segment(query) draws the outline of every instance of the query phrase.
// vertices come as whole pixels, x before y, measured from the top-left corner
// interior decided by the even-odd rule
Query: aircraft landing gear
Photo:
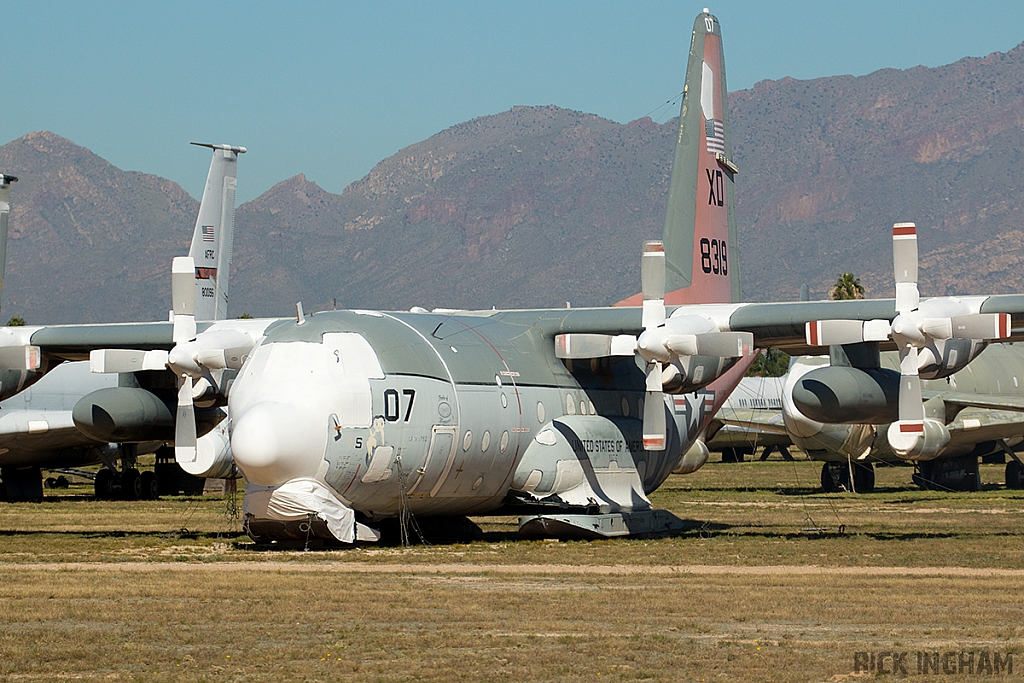
[[[38,467],[21,468],[5,467],[0,470],[0,477],[3,481],[0,485],[0,499],[10,502],[42,502],[43,496],[43,488],[41,472]]]
[[[728,447],[722,449],[722,463],[731,463],[744,462],[748,449],[740,447]]]
[[[117,471],[112,462],[106,462],[106,466],[98,471],[94,483],[95,495],[97,500],[156,500],[159,494],[159,482],[156,473],[151,471],[141,472],[136,468],[137,454],[134,444],[125,444],[119,447],[121,470]]]
[[[156,473],[152,471],[143,471],[140,477],[141,493],[142,499],[149,500],[156,500],[159,496],[159,483]]]
[[[1018,460],[1014,459],[1009,459],[1006,465],[1005,472],[1005,484],[1008,489],[1024,489],[1024,468]]]
[[[133,467],[121,472],[117,472],[105,467],[98,471],[94,484],[96,500],[154,500],[158,498],[159,484],[155,473],[149,471],[141,472]]]
[[[979,469],[979,458],[975,456],[963,456],[940,460],[918,462],[918,470],[913,476],[914,483],[925,490],[965,491],[981,491],[981,483]]]
[[[821,478],[821,483],[824,491],[830,493],[845,491],[860,493],[869,493],[874,491],[875,477],[873,465],[869,463],[852,463],[852,481],[851,478],[851,468],[847,463],[837,462],[827,462],[822,465]]]

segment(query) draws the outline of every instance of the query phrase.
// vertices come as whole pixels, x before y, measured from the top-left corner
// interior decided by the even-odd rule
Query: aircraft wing
[[[1020,413],[1011,410],[975,409],[966,409],[951,423],[946,427],[949,428],[951,445],[963,444],[976,444],[984,442],[1014,437],[1024,436],[1024,422]]]
[[[789,436],[779,413],[766,413],[766,411],[744,410],[735,410],[724,408],[716,414],[714,420],[726,425],[737,427],[752,431]]]
[[[979,408],[1000,411],[1024,411],[1024,396],[1020,396],[993,394],[979,394],[960,392],[933,392],[926,391],[922,394],[925,399],[939,396],[944,402],[965,407]],[[1011,414],[1017,422],[1024,421],[1024,416]]]
[[[722,331],[751,332],[757,348],[778,348],[792,355],[820,354],[821,347],[807,345],[805,329],[807,323],[818,320],[892,320],[896,315],[894,298],[871,300],[688,305],[668,309],[671,317],[694,315],[709,319]],[[95,349],[113,349],[168,350],[173,347],[173,324],[169,322],[146,322],[87,325],[61,325],[0,329],[0,347],[27,345],[38,347],[44,356],[59,360],[83,360]],[[492,311],[452,311],[453,315],[478,318],[480,326],[499,321],[509,324],[523,323],[546,337],[569,333],[594,333],[610,335],[636,335],[643,331],[641,307],[607,307],[596,308]],[[1024,341],[1024,295],[996,295],[987,297],[967,297],[961,298],[979,313],[1010,313],[1012,336],[1004,341]],[[197,334],[209,328],[211,323],[197,322]],[[218,327],[230,327],[234,321],[227,320],[216,323]],[[883,351],[892,346],[890,341],[882,344]]]
[[[757,348],[778,348],[792,355],[814,355],[822,353],[822,347],[808,345],[806,338],[806,324],[818,320],[893,320],[896,316],[895,299],[872,299],[865,300],[731,304],[678,307],[673,314],[693,313],[710,316],[724,330],[752,332]],[[958,297],[976,313],[1007,313],[1011,315],[1011,336],[1000,341],[1024,341],[1024,295],[995,295],[989,296]],[[897,350],[890,340],[881,344],[881,350]]]
[[[822,320],[893,320],[896,316],[895,299],[872,299],[866,300],[721,304],[702,304],[668,307],[669,318],[693,315],[711,319],[721,331],[751,332],[756,348],[778,348],[792,355],[814,355],[822,353],[822,347],[808,345],[806,338],[806,323]],[[538,324],[546,334],[577,333],[636,334],[643,330],[641,309],[637,307],[611,307],[605,308],[555,309],[543,312]],[[1024,341],[1024,295],[963,296],[958,298],[977,313],[1007,313],[1011,315],[1011,336],[1000,341]],[[459,314],[481,315],[484,319],[499,316],[506,322],[514,322],[519,311],[482,311],[478,313],[464,312]],[[523,311],[533,324],[538,321],[537,311]],[[881,343],[881,350],[896,350],[892,341]]]
[[[118,349],[169,350],[173,345],[172,333],[173,327],[171,322],[146,322],[91,325],[59,325],[30,328],[29,343],[40,348],[44,355],[59,360],[88,360],[90,350],[108,348]],[[197,331],[205,330],[210,324],[197,323]]]
[[[0,416],[0,448],[7,449],[21,448],[36,451],[44,451],[54,448],[71,448],[79,446],[96,445],[97,441],[83,434],[74,424],[71,410],[61,411],[49,410],[29,411],[19,410]]]

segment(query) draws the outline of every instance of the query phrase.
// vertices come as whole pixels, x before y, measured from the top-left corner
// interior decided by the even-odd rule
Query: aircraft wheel
[[[159,485],[157,477],[155,473],[147,470],[141,473],[141,484],[142,498],[146,500],[156,500],[159,495]]]
[[[933,480],[934,463],[930,461],[918,462],[918,470],[912,477],[914,483],[924,490],[934,490],[938,488]]]
[[[839,463],[833,463],[827,462],[822,465],[821,476],[821,483],[823,490],[827,493],[835,493],[841,491],[840,483],[846,479],[845,466]]]
[[[44,481],[44,487],[48,489],[53,489],[58,488],[58,483],[56,478],[51,476],[52,477],[47,477]]]
[[[139,500],[143,498],[143,489],[141,475],[137,469],[132,468],[123,472],[121,476],[121,491],[122,497],[126,500]]]
[[[1020,489],[1024,488],[1024,469],[1018,461],[1012,459],[1007,462],[1005,470],[1005,480],[1007,488],[1012,489]]]
[[[70,483],[66,476],[61,475],[56,478],[56,484],[55,488],[62,489],[66,489],[70,487]]]
[[[722,448],[722,463],[729,463],[744,462],[744,454],[742,450],[737,448]]]
[[[97,500],[110,500],[113,496],[112,488],[114,473],[109,469],[104,467],[98,471],[94,482],[95,496]]]
[[[873,465],[857,463],[853,465],[853,486],[856,493],[869,493],[874,491],[875,475]]]

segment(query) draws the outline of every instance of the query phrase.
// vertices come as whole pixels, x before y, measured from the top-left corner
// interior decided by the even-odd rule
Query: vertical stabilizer
[[[6,261],[6,250],[8,234],[8,227],[10,208],[10,187],[11,183],[19,181],[17,177],[11,176],[6,174],[0,173],[0,292],[2,292],[2,284],[5,271]]]
[[[227,318],[228,287],[234,222],[237,156],[246,152],[245,147],[191,143],[195,145],[212,149],[213,154],[189,253],[195,263],[197,293],[196,300],[196,320],[218,320]]]
[[[725,63],[720,24],[706,9],[695,18],[693,29],[670,188],[664,235],[667,264],[666,304],[733,302],[740,299],[739,265],[735,219],[734,175],[739,171],[731,159]]]
[[[663,239],[666,255],[666,305],[739,302],[741,296],[735,215],[734,177],[738,170],[731,157],[724,55],[719,21],[705,9],[696,19],[693,28],[681,108]],[[628,305],[638,305],[641,298],[637,296],[622,302]]]

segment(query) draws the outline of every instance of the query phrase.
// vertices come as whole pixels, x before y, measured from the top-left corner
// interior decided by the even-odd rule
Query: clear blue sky
[[[0,5],[0,103],[0,145],[35,130],[50,130],[90,149],[120,168],[172,178],[197,198],[202,190],[209,155],[185,144],[191,140],[248,146],[239,171],[239,200],[248,200],[299,172],[333,193],[365,175],[376,162],[453,124],[521,105],[552,104],[626,122],[646,115],[680,91],[693,17],[707,4],[722,22],[730,90],[746,89],[759,80],[867,73],[885,67],[936,66],[1011,48],[1024,40],[1024,4],[1017,0],[965,3],[935,0],[833,2],[720,0],[712,3],[676,0],[461,2],[121,2],[6,2]],[[676,113],[662,110],[656,118],[662,121]]]

